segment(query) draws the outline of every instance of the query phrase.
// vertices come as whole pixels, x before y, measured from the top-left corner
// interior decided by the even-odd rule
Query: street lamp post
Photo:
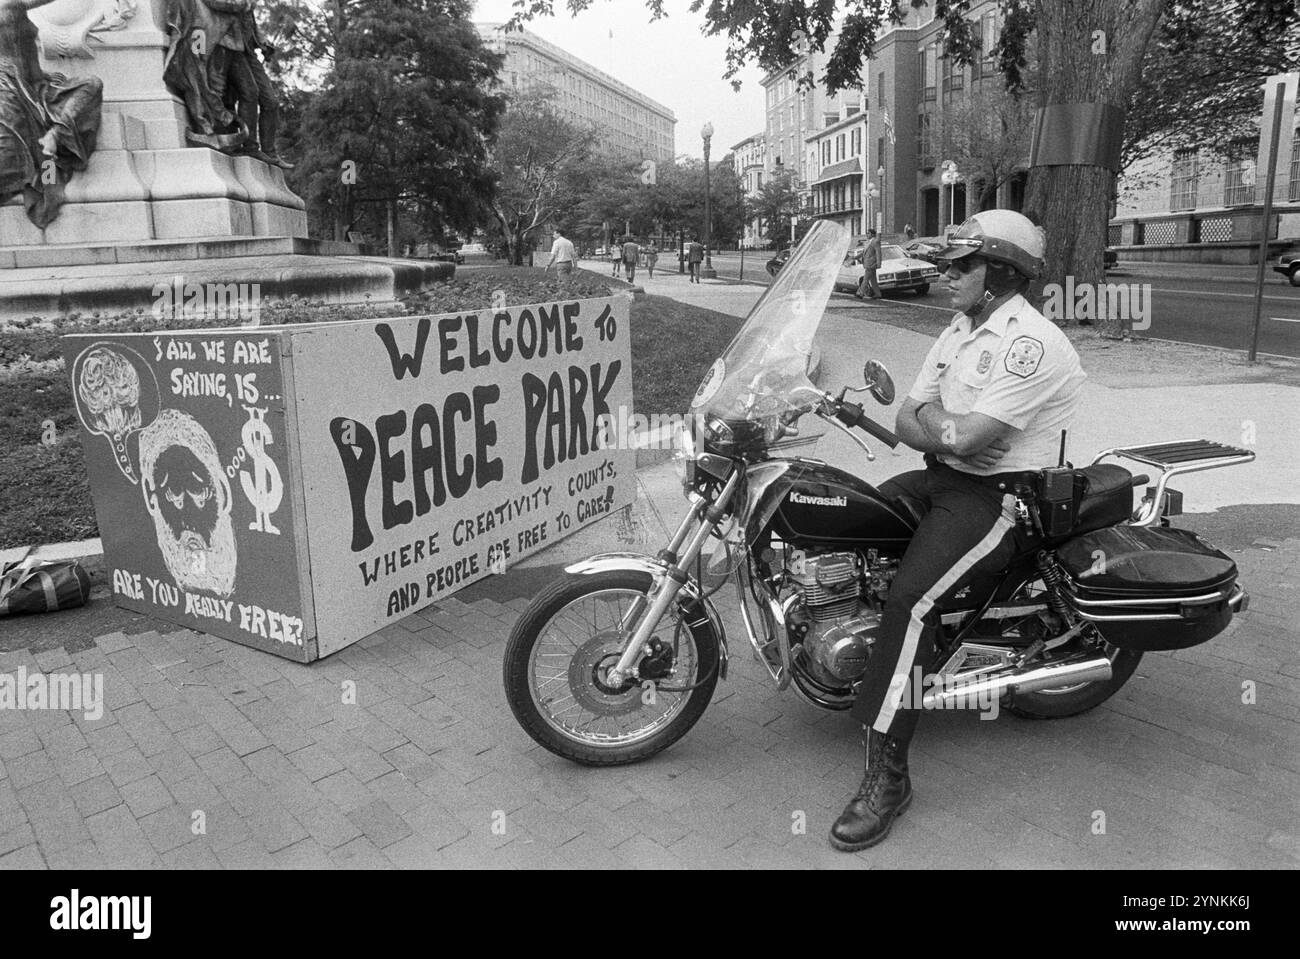
[[[943,184],[950,186],[950,203],[949,228],[955,224],[955,187],[960,178],[960,174],[954,161],[943,161],[941,179]]]
[[[877,168],[877,173],[880,182],[881,208],[878,215],[879,221],[877,225],[877,229],[879,233],[884,233],[884,213],[887,206],[887,197],[885,177],[886,171],[882,158],[882,164]]]
[[[710,152],[711,138],[714,132],[712,122],[706,122],[701,131],[703,141],[705,176],[705,227],[704,232],[705,262],[700,276],[705,279],[715,279],[717,275],[711,264],[711,206],[710,183]]]

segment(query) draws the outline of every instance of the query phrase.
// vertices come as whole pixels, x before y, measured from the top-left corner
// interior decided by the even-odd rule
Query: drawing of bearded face
[[[194,418],[175,410],[163,410],[152,424],[140,433],[142,484],[146,506],[153,519],[158,543],[169,572],[179,586],[228,596],[233,589],[236,567],[236,549],[231,518],[231,492],[212,439]]]

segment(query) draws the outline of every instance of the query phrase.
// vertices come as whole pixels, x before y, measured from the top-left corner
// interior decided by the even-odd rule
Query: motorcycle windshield
[[[691,410],[728,421],[765,419],[807,402],[815,388],[808,375],[815,335],[851,240],[850,232],[840,225],[823,220],[814,224],[750,313],[742,327],[705,376],[691,404]]]

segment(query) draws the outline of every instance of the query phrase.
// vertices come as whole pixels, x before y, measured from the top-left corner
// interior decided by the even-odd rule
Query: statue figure
[[[214,92],[209,76],[214,41],[218,39],[219,25],[213,13],[203,0],[167,0],[166,19],[170,43],[164,66],[163,78],[166,85],[184,101],[190,121],[187,140],[226,152],[233,152],[246,142],[248,131],[241,128],[234,113],[225,106],[222,95]]]
[[[0,203],[22,192],[27,216],[33,224],[42,230],[58,216],[66,186],[74,172],[84,171],[95,148],[101,121],[102,82],[94,77],[70,79],[60,74],[45,74],[40,67],[37,44],[38,30],[26,13],[53,0],[0,0]]]
[[[205,0],[218,24],[218,33],[212,47],[209,78],[213,92],[229,101],[232,90],[238,102],[237,110],[240,122],[249,131],[242,149],[243,153],[287,170],[293,165],[276,154],[276,139],[278,131],[278,103],[275,88],[256,52],[272,50],[260,34],[253,11],[253,0]]]
[[[164,73],[165,81],[185,100],[194,128],[188,138],[230,153],[241,153],[290,170],[292,165],[274,153],[278,127],[278,104],[275,89],[255,51],[271,49],[262,38],[253,13],[253,0],[170,0],[168,18],[172,41]]]

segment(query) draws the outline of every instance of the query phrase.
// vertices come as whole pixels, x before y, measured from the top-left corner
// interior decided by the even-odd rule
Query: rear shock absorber
[[[1061,595],[1063,575],[1053,555],[1045,550],[1040,550],[1037,555],[1037,567],[1046,589],[1046,600],[1050,609],[1060,617],[1068,625],[1073,625],[1075,621],[1072,611]]]

